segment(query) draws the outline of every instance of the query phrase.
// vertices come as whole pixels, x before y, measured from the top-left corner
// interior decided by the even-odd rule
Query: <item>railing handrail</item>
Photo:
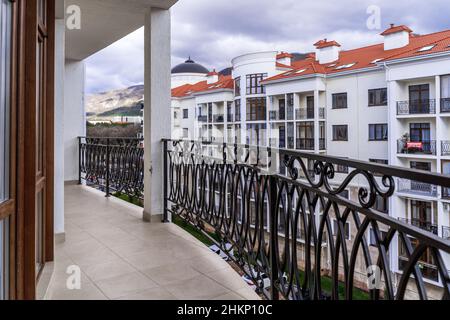
[[[231,144],[230,146],[247,149],[260,150],[264,150],[268,152],[277,151],[285,155],[294,156],[298,156],[302,158],[306,158],[312,160],[333,163],[331,164],[345,165],[351,168],[359,168],[362,170],[399,178],[403,178],[438,185],[444,187],[450,188],[450,175],[438,174],[440,173],[426,172],[421,170],[408,168],[392,165],[387,165],[352,159],[344,159],[341,157],[326,155],[315,154],[296,150],[282,149],[264,146],[258,146],[247,144]],[[178,142],[199,143],[207,145],[226,147],[227,143],[208,142],[180,139],[181,140],[167,139],[162,139],[162,142]]]

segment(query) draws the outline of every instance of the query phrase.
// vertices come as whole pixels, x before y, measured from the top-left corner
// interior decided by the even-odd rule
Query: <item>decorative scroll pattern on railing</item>
[[[122,193],[134,198],[143,199],[144,181],[144,149],[142,146],[142,139],[122,138],[91,138],[79,137],[79,183],[84,181],[89,185],[93,185],[105,192],[108,197],[113,192]]]
[[[436,114],[436,99],[422,99],[420,100],[397,101],[397,115],[404,115],[425,114]]]
[[[293,151],[224,144],[203,144],[199,142],[164,140],[165,177],[165,216],[176,215],[209,234],[213,232],[220,237],[220,246],[261,289],[266,298],[276,299],[280,298],[304,300],[311,299],[354,299],[355,286],[367,290],[367,297],[373,299],[405,299],[411,288],[420,299],[428,299],[428,293],[420,267],[424,253],[429,252],[439,273],[440,297],[449,299],[450,280],[444,258],[450,251],[450,242],[417,227],[408,224],[375,209],[378,198],[387,199],[394,195],[396,178],[413,178],[418,181],[450,187],[450,179],[444,176],[407,169]],[[345,165],[352,169],[344,179],[335,176],[335,165]],[[402,272],[390,257],[402,245]],[[356,184],[357,201],[349,200],[342,195],[351,187]],[[366,283],[372,275],[370,270],[378,270],[379,280],[373,288]],[[264,274],[271,278],[269,291],[262,285]],[[271,172],[271,168],[286,169],[286,175]],[[209,157],[204,154],[212,154],[217,157]],[[310,166],[311,162],[313,169],[312,176]]]

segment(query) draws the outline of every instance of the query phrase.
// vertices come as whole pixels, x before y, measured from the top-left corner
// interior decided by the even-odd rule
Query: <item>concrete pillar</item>
[[[65,19],[56,19],[55,26],[55,84],[55,103],[54,144],[54,229],[56,241],[60,242],[64,240],[64,160],[64,88],[65,66]]]
[[[86,119],[84,102],[85,82],[85,64],[83,61],[65,60],[65,67],[64,90],[64,178],[66,182],[78,182],[78,137],[86,135]]]
[[[162,220],[163,208],[163,159],[162,144],[161,140],[164,138],[170,138],[171,134],[170,124],[171,118],[170,110],[171,96],[171,44],[170,46],[171,32],[170,11],[156,8],[150,8],[146,14],[145,19],[145,44],[144,85],[145,89],[144,106],[144,117],[145,129],[144,134],[145,156],[145,165],[144,212],[143,217],[144,221],[153,222],[158,222]]]

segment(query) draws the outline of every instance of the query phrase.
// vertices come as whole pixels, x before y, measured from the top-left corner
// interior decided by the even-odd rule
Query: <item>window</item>
[[[377,247],[376,237],[375,236],[375,232],[371,227],[369,237],[369,242],[370,246],[375,247]],[[379,234],[380,236],[379,240],[382,241],[386,238],[387,232],[386,232],[379,230]]]
[[[241,82],[240,84],[241,78],[239,77],[234,80],[234,92],[235,96],[240,96],[241,94]]]
[[[188,109],[183,109],[183,119],[188,119],[189,115]]]
[[[9,131],[10,87],[10,59],[11,37],[11,1],[4,0],[0,0],[0,207],[9,197]],[[9,262],[9,219],[0,220],[0,300],[4,300],[8,298],[8,277],[9,272],[8,268]]]
[[[241,101],[242,100],[238,99],[236,100],[235,101],[235,121],[237,122],[241,121]]]
[[[183,128],[183,138],[186,139],[189,137],[189,132],[188,128]]]
[[[338,195],[348,200],[350,199],[350,195],[348,190],[345,190],[343,191],[339,194]]]
[[[431,163],[429,162],[425,162],[411,161],[410,164],[410,168],[413,169],[420,170],[424,171],[431,172]]]
[[[267,74],[250,74],[252,75],[247,75],[247,95],[256,94],[264,94],[265,92],[265,88],[261,83],[262,80],[267,77]]]
[[[346,222],[344,227],[345,237],[346,240],[350,240],[351,239],[350,228],[350,223],[348,222]],[[333,221],[333,236],[337,236],[338,234],[338,230],[339,230],[338,226],[338,222],[335,218]]]
[[[348,141],[348,126],[346,125],[333,125],[333,140],[336,141]]]
[[[266,144],[266,125],[264,124],[247,124],[247,144],[257,146],[265,146]]]
[[[266,99],[267,98],[264,97],[260,98],[248,98],[247,101],[247,121],[265,121],[266,119]]]
[[[388,125],[386,124],[369,124],[369,141],[384,141],[388,140]]]
[[[369,94],[368,103],[369,106],[387,106],[387,88],[383,88],[379,89],[373,89],[369,90]]]
[[[347,93],[339,93],[337,94],[333,94],[332,97],[332,108],[335,109],[344,109],[348,107],[347,104]]]
[[[385,198],[379,195],[376,196],[376,201],[374,207],[374,209],[383,213],[388,213],[389,211],[389,199],[387,198]]]

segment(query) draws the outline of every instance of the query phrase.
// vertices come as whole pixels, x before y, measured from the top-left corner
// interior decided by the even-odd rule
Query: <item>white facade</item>
[[[226,142],[257,144],[324,154],[424,170],[428,166],[431,172],[450,174],[450,53],[395,61],[374,63],[373,67],[330,74],[315,74],[307,76],[266,82],[263,92],[248,94],[248,75],[263,74],[265,79],[284,72],[277,63],[277,52],[261,52],[240,56],[232,60],[235,95],[219,99],[213,94],[204,92],[182,102],[174,100],[172,104],[189,110],[189,118],[179,121],[181,127],[195,127],[197,113],[191,112],[200,105],[216,104],[217,100],[235,100],[231,110],[236,114],[236,105],[240,114],[239,121],[229,122],[224,127],[224,137],[239,137],[234,141],[224,138]],[[397,193],[389,202],[389,214],[446,238],[450,236],[450,190],[441,190],[436,187],[411,181],[396,181]],[[256,120],[247,118],[249,98],[266,98],[266,115]],[[396,47],[409,44],[404,38],[404,33],[385,36],[386,49],[392,49],[392,41],[397,42]],[[378,94],[387,93],[387,98],[381,103],[369,102],[369,92],[376,90]],[[333,132],[336,126],[347,126],[346,139],[335,139]],[[336,108],[333,101],[336,94],[346,94],[346,104],[344,108]],[[425,101],[419,110],[415,110],[415,89],[424,91],[421,99]],[[421,145],[411,153],[407,148],[414,139],[420,140]],[[338,47],[333,46],[323,59],[331,61],[329,55],[339,55]],[[357,184],[349,189],[350,198],[357,200]],[[403,147],[399,147],[399,141],[406,132],[409,139]],[[391,256],[391,262],[394,270],[399,270],[399,260]],[[405,100],[408,104],[406,111],[399,110]],[[259,132],[255,140],[255,126]],[[418,138],[416,130],[422,130]],[[431,279],[427,279],[432,284],[436,283]]]

